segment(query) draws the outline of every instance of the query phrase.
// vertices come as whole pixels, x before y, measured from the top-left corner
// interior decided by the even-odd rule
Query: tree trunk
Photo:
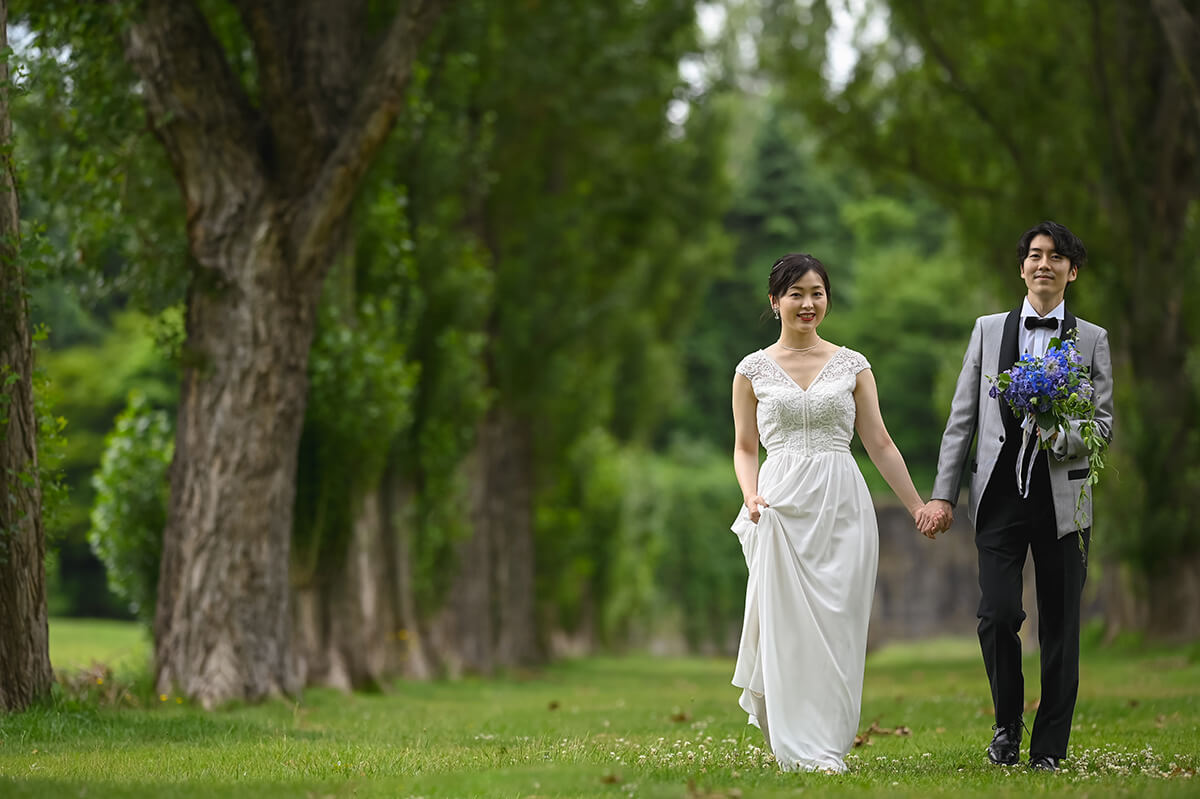
[[[1149,576],[1144,582],[1146,589],[1146,632],[1151,636],[1161,640],[1177,642],[1191,642],[1200,639],[1200,555],[1192,555],[1178,558],[1159,574]]]
[[[473,523],[487,528],[493,551],[497,631],[495,658],[498,663],[507,666],[529,664],[540,660],[535,614],[535,553],[532,511],[533,504],[532,443],[528,429],[522,422],[500,408],[494,408],[482,422],[478,443],[482,480],[481,503],[474,507]]]
[[[383,523],[381,492],[376,489],[363,498],[346,558],[338,571],[318,573],[313,584],[296,589],[296,645],[305,683],[330,685],[346,691],[376,686],[397,671],[400,660],[397,644],[397,619],[392,587],[394,571],[387,541],[389,531]]]
[[[1085,603],[1094,607],[1105,626],[1105,639],[1110,642],[1121,633],[1132,631],[1145,631],[1148,625],[1147,606],[1141,586],[1140,572],[1114,558],[1107,558],[1099,562],[1099,568],[1089,567],[1089,571],[1098,572],[1094,578],[1089,572],[1088,583],[1085,587]],[[1084,618],[1093,614],[1085,611]]]
[[[494,639],[493,564],[492,529],[479,511],[486,495],[486,483],[481,449],[477,442],[476,449],[468,456],[466,466],[470,486],[468,498],[470,535],[460,543],[457,554],[455,575],[444,606],[431,626],[432,645],[437,655],[451,677],[457,678],[467,671],[489,675],[494,669]]]
[[[45,549],[36,445],[37,426],[32,387],[32,350],[24,276],[19,257],[19,207],[11,158],[11,123],[8,111],[8,55],[0,57],[0,488],[5,501],[0,501],[0,711],[21,710],[49,691],[53,678],[48,651],[48,629],[44,563]],[[7,1],[0,0],[0,51],[7,51]]]
[[[395,604],[397,624],[394,635],[401,645],[401,673],[406,677],[416,679],[429,679],[434,673],[431,655],[423,634],[426,627],[419,615],[415,598],[411,542],[414,532],[412,512],[415,490],[394,468],[388,468],[383,479],[384,490],[381,494],[381,517],[387,564],[391,565],[388,583],[392,588],[392,598]]]
[[[245,226],[245,239],[230,252],[223,274],[247,274],[249,279],[211,289],[193,288],[188,306],[188,350],[201,360],[186,370],[180,405],[156,622],[157,685],[167,693],[173,684],[206,707],[232,697],[257,699],[299,688],[290,657],[288,568],[297,450],[305,403],[307,357],[313,333],[318,281],[301,282],[292,274],[266,218]]]
[[[294,589],[294,627],[303,683],[331,685],[346,690],[376,685],[394,676],[428,680],[435,672],[432,652],[423,632],[427,626],[418,613],[414,592],[411,555],[413,487],[394,469],[387,469],[378,488],[365,498],[355,523],[355,532],[344,567],[335,573],[320,573],[315,584]],[[463,662],[456,646],[450,646],[448,662],[454,675],[463,672]],[[443,645],[459,630],[444,616]],[[480,670],[474,660],[469,668]]]
[[[188,297],[186,366],[180,404],[155,629],[158,688],[164,692],[175,686],[207,708],[230,699],[255,699],[299,688],[299,665],[292,656],[288,576],[296,465],[307,387],[306,371],[318,295],[365,173],[396,123],[417,51],[447,0],[415,0],[398,10],[385,33],[377,35],[368,3],[333,4],[319,0],[272,4],[234,1],[254,48],[256,97],[251,99],[195,0],[143,0],[125,30],[125,54],[138,76],[152,128],[164,146],[185,200],[190,250],[197,263]]]
[[[472,532],[459,549],[458,572],[437,626],[437,648],[452,675],[467,671],[489,674],[496,668],[533,663],[541,659],[535,620],[535,556],[532,523],[533,480],[532,475],[532,446],[527,428],[509,412],[493,407],[479,425],[475,447],[468,460],[467,471],[470,477],[469,516]]]

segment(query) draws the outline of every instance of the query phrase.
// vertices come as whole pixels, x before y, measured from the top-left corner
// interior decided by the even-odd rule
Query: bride
[[[928,518],[901,455],[888,434],[879,411],[876,384],[865,356],[822,339],[817,332],[830,306],[830,278],[821,262],[807,254],[787,254],[773,265],[769,279],[769,302],[782,327],[777,343],[746,356],[736,367],[733,388],[735,432],[734,466],[745,504],[731,528],[739,537],[749,571],[744,622],[733,684],[743,689],[739,703],[762,732],[781,769],[845,772],[844,758],[853,744],[859,722],[867,633],[877,567],[879,535],[871,497],[848,446],[855,428],[873,463],[928,537],[936,535],[936,520]],[[759,467],[759,441],[768,455]]]

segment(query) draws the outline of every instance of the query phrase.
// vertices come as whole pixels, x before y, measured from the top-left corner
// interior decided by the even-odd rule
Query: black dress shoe
[[[988,759],[992,764],[1012,766],[1018,764],[1023,724],[1021,718],[1007,724],[993,726],[994,736],[987,750]]]
[[[1055,756],[1040,754],[1031,754],[1029,762],[1029,768],[1033,770],[1052,772],[1058,771],[1060,767],[1061,759]]]

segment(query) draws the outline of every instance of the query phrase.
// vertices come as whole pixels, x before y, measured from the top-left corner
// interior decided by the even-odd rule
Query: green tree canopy
[[[1200,554],[1200,507],[1190,481],[1200,449],[1200,385],[1195,378],[1200,318],[1186,311],[1200,299],[1198,199],[1200,195],[1200,29],[1200,3],[1177,0],[1100,2],[978,2],[967,12],[949,0],[890,0],[865,6],[887,32],[867,23],[854,29],[858,60],[844,80],[829,73],[830,4],[817,0],[809,4],[761,3],[763,58],[819,131],[828,150],[847,154],[872,173],[916,178],[955,218],[978,274],[1018,296],[1014,243],[1021,232],[1045,217],[1065,223],[1086,241],[1091,256],[1069,298],[1076,311],[1110,329],[1117,361],[1117,414],[1112,468],[1098,495],[1103,507],[1097,541],[1144,574],[1153,617],[1162,630],[1173,630],[1181,618],[1170,574]]]

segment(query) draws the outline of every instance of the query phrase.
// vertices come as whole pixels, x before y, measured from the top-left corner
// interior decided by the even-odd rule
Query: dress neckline
[[[809,384],[807,388],[801,386],[787,370],[763,349],[758,350],[767,360],[797,388],[803,393],[807,393],[820,379],[831,362],[839,356],[847,347],[841,345],[825,362]]]

